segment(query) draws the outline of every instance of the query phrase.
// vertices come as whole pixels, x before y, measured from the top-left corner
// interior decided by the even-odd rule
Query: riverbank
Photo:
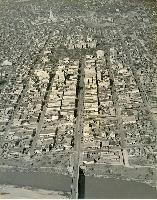
[[[53,191],[40,189],[37,189],[29,187],[20,187],[12,185],[0,185],[0,199],[19,199],[17,198],[24,199],[57,199],[68,199],[70,195],[69,193]]]

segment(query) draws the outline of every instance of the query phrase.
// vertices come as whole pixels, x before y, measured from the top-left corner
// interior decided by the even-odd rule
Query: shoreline
[[[72,178],[72,174],[69,172],[70,173],[64,172],[64,171],[60,169],[60,170],[53,168],[47,167],[33,168],[23,167],[7,166],[1,165],[0,168],[0,173],[5,173],[5,169],[6,170],[10,169],[12,171],[10,172],[24,173],[28,172],[33,173],[43,173],[56,175],[61,176],[66,176],[70,178]],[[90,174],[90,173],[88,170],[85,174],[85,177],[104,178],[102,179],[113,179],[122,181],[126,181],[138,183],[145,184],[153,188],[155,188],[156,187],[154,182],[150,180],[142,180],[134,178],[129,178],[121,176],[116,176],[116,174],[112,175],[112,174],[100,175]]]

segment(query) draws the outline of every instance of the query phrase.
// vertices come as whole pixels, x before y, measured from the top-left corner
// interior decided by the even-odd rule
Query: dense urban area
[[[73,176],[78,167],[84,170],[85,175],[128,179],[146,183],[154,187],[156,183],[157,133],[157,57],[156,38],[157,16],[155,0],[99,0],[80,0],[76,1],[63,0],[57,1],[43,0],[5,0],[0,3],[0,124],[0,166],[13,166],[18,169],[53,171]]]

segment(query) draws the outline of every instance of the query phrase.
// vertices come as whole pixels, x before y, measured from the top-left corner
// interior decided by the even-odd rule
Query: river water
[[[141,199],[145,198],[149,198],[149,199],[153,198],[157,198],[156,192],[155,188],[153,188],[145,184],[139,183],[132,181],[128,181],[111,179],[101,178],[89,177],[85,177],[84,191],[84,198],[96,198],[94,199],[103,198],[116,198],[114,199],[123,198],[141,198]],[[51,174],[44,172],[23,172],[1,171],[0,174],[0,184],[6,184],[22,186],[28,186],[36,188],[60,191],[69,192],[70,192],[71,188],[71,178],[68,176],[60,175],[51,173]]]
[[[137,199],[152,198],[156,199],[157,197],[156,190],[148,185],[145,184],[132,181],[116,180],[118,179],[104,178],[86,177],[85,186],[85,197],[88,198],[107,198],[111,199],[112,198],[117,199],[121,198],[120,199],[126,198],[125,199],[129,198],[130,199],[136,198]]]

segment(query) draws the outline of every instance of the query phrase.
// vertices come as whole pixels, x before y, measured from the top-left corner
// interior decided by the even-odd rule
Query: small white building
[[[12,62],[11,62],[7,60],[5,60],[4,62],[3,60],[2,66],[12,66]]]
[[[104,57],[104,51],[102,50],[97,50],[96,52],[98,60],[99,59],[103,59]]]

